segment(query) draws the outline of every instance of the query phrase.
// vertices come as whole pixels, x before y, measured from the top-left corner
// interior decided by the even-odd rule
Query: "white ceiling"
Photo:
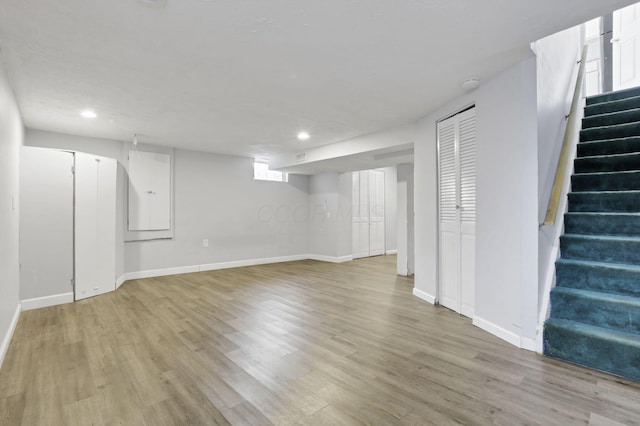
[[[530,54],[529,42],[634,2],[626,0],[255,0],[169,0],[159,7],[150,7],[141,0],[0,0],[0,47],[26,126],[49,131],[129,141],[136,132],[141,142],[221,153],[265,157],[340,141],[415,120],[461,93],[460,81],[473,76],[484,80]],[[99,114],[95,120],[82,119],[78,112],[91,107]],[[308,142],[296,141],[296,133],[303,128],[313,135]]]

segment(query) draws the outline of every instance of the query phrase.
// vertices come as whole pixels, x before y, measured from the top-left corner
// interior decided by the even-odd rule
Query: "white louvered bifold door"
[[[444,306],[468,316],[473,316],[475,294],[474,292],[475,256],[475,193],[475,162],[476,158],[475,109],[471,109],[438,123],[437,129],[438,141],[440,241],[439,248],[439,302]]]
[[[460,281],[461,292],[460,311],[464,316],[473,317],[474,313],[475,291],[475,232],[476,210],[476,127],[475,108],[459,114],[459,162],[460,184]]]

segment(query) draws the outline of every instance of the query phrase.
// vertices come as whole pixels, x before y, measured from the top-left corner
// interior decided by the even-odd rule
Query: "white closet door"
[[[352,174],[353,184],[353,196],[352,200],[353,210],[353,243],[353,258],[369,257],[369,223],[370,219],[369,212],[368,173],[356,172]]]
[[[117,162],[113,159],[80,153],[76,153],[75,158],[75,299],[78,300],[115,290],[115,225],[116,203],[116,178]]]
[[[459,252],[458,248],[460,236],[458,200],[458,175],[456,132],[457,119],[454,117],[438,123],[439,168],[440,240],[439,270],[440,274],[440,304],[456,311],[460,311],[459,264]]]
[[[638,3],[614,12],[613,17],[613,82],[613,89],[617,90],[640,86],[640,3]]]
[[[475,289],[474,281],[475,273],[475,157],[475,109],[471,109],[438,123],[439,175],[440,241],[439,254],[439,300],[442,305],[468,316],[473,316],[474,311]]]
[[[476,205],[476,184],[475,180],[476,170],[476,129],[475,108],[459,115],[459,150],[460,216],[460,270],[461,304],[460,311],[464,316],[473,317],[475,300],[475,239]]]
[[[74,157],[72,153],[45,148],[21,147],[20,158],[20,295],[22,300],[71,292],[73,288],[73,168]]]
[[[368,171],[369,191],[369,216],[370,220],[369,231],[370,235],[369,240],[369,255],[374,256],[383,255],[385,252],[385,210],[384,187],[384,171],[372,170]]]

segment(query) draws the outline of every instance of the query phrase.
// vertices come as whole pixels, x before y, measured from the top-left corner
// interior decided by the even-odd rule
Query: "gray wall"
[[[217,155],[175,149],[174,154],[174,182],[175,238],[171,240],[129,242],[125,243],[125,271],[131,272],[241,260],[305,254],[308,250],[307,239],[307,213],[309,182],[306,176],[291,175],[288,183],[257,181],[253,180],[253,159]],[[202,243],[203,239],[209,239],[209,246],[205,248]]]
[[[4,69],[0,66],[0,278],[0,365],[8,347],[12,322],[20,303],[19,296],[19,167],[19,150],[24,138],[24,129],[16,101]]]
[[[347,216],[350,222],[351,203],[350,196],[348,207],[345,211],[344,179],[351,179],[351,173],[340,175],[334,172],[316,174],[309,177],[309,222],[308,226],[309,244],[309,253],[321,256],[337,257],[351,254],[351,232],[349,227],[349,238],[348,251],[346,247],[344,222]],[[339,194],[342,186],[343,194]],[[349,195],[351,190],[349,185]]]

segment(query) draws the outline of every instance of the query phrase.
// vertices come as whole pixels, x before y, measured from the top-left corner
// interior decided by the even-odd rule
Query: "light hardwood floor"
[[[412,296],[413,280],[395,276],[395,255],[361,260],[339,265],[307,261],[130,281],[115,292],[79,302],[23,313],[0,374],[0,425],[103,425],[112,424],[151,425],[224,424],[347,425],[356,424],[402,425],[492,424],[595,425],[640,424],[640,384],[556,361],[517,349],[471,325],[470,320],[442,308],[429,305]]]

